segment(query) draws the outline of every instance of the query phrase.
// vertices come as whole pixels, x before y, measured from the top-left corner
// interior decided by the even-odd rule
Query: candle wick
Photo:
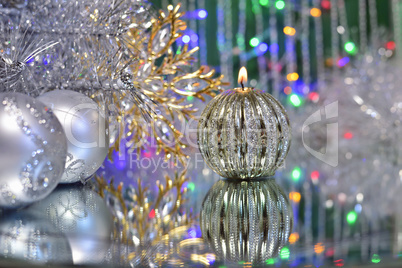
[[[240,83],[242,87],[242,88],[244,92],[244,87],[243,78]]]

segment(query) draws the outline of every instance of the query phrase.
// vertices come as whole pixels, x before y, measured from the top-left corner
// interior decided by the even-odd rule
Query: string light
[[[357,49],[355,44],[353,42],[349,41],[350,42],[346,42],[344,46],[345,51],[350,54],[353,55],[355,55],[357,53]]]
[[[317,8],[312,8],[310,11],[310,15],[314,17],[320,17],[321,15],[321,10]]]
[[[300,106],[302,102],[301,101],[301,100],[298,95],[294,94],[293,93],[290,97],[290,101],[293,106],[298,107]]]
[[[257,47],[259,45],[260,41],[257,37],[254,37],[250,39],[249,43],[251,47]]]
[[[276,9],[281,10],[283,10],[285,7],[285,2],[281,0],[277,0],[279,1],[276,1],[275,5]]]
[[[293,36],[296,34],[296,31],[293,27],[287,26],[285,27],[284,27],[283,31],[286,35]]]

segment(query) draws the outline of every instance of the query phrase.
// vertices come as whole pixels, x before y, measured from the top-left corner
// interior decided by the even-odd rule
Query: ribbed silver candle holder
[[[287,115],[282,105],[271,95],[255,89],[246,87],[227,90],[211,100],[203,112],[198,127],[198,145],[205,161],[212,169],[222,177],[234,179],[246,179],[272,176],[283,163],[289,149],[291,140],[291,129]]]

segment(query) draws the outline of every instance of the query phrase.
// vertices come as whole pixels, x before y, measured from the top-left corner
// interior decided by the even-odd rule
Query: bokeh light
[[[321,10],[317,8],[312,8],[310,11],[310,15],[314,17],[320,17],[321,15]]]
[[[302,104],[301,100],[299,96],[295,94],[292,94],[290,97],[290,101],[293,106],[298,107]]]
[[[357,52],[357,48],[355,44],[352,42],[350,41],[345,43],[344,48],[347,53],[351,55],[355,55]]]
[[[251,47],[257,47],[259,45],[260,41],[257,37],[254,37],[250,39],[249,43]]]
[[[297,33],[296,32],[295,28],[289,26],[285,26],[287,27],[284,27],[283,31],[286,35],[293,36]]]
[[[281,10],[283,10],[285,7],[285,2],[281,0],[277,0],[279,1],[276,1],[275,5],[276,9]]]

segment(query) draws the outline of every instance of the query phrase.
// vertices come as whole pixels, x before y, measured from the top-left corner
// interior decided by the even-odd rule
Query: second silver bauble
[[[104,114],[96,103],[88,97],[80,93],[68,90],[56,90],[43,94],[37,98],[50,107],[61,123],[67,136],[68,143],[66,168],[60,183],[71,183],[84,180],[94,174],[102,164],[107,154],[109,147],[109,137],[107,120]]]

